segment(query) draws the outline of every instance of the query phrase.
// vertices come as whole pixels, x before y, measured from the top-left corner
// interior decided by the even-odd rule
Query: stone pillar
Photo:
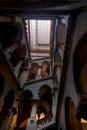
[[[29,117],[34,117],[35,118],[36,117],[37,107],[37,103],[33,103],[32,105],[31,116]]]
[[[53,103],[52,108],[53,120],[55,120],[56,114],[57,102],[57,98],[58,94],[57,96],[58,90],[57,86],[54,86],[52,94]]]
[[[35,80],[37,80],[41,79],[41,67],[39,67],[38,71],[38,75],[37,73]]]
[[[37,102],[36,101],[32,104],[32,108],[30,118],[28,120],[26,130],[37,130],[37,122],[36,118],[37,108]]]

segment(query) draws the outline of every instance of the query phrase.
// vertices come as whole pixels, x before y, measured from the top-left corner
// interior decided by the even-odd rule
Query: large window
[[[51,37],[52,33],[51,35],[52,29],[52,20],[41,20],[27,19],[26,22],[27,35],[30,49],[31,51],[31,56],[34,57],[34,55],[38,57],[38,53],[40,58],[41,56],[41,58],[44,57],[50,56],[50,49],[51,41]]]
[[[49,45],[50,44],[50,40],[51,26],[51,21],[49,20],[38,20],[36,23],[37,37],[37,44],[42,45]]]

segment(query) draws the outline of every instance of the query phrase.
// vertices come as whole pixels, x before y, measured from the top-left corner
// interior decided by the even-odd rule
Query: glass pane
[[[36,43],[36,20],[30,20],[30,37],[31,49],[35,49]]]
[[[51,36],[51,20],[38,20],[30,19],[28,20],[27,18],[26,23],[26,28],[28,39],[30,46],[29,44],[30,48],[31,52],[30,51],[31,57],[32,58],[36,59],[40,58],[44,58],[50,56],[50,52]]]
[[[50,43],[50,35],[51,21],[49,20],[38,20],[37,23],[37,29],[38,33],[37,31],[38,35],[37,33],[38,37],[38,44],[47,45]]]

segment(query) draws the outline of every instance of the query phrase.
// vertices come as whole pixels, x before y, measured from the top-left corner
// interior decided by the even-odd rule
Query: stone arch
[[[0,119],[2,122],[5,118],[6,120],[6,118],[8,114],[9,109],[10,110],[12,106],[14,101],[15,92],[12,88],[11,91],[10,89],[7,95],[4,99],[4,103],[2,107],[2,109],[0,115]]]
[[[24,122],[28,121],[27,120],[30,116],[32,104],[31,105],[31,100],[33,96],[34,95],[30,92],[32,91],[26,90],[22,92],[19,96],[19,101],[18,108],[18,112],[17,125],[19,128],[24,127],[22,126],[27,124],[26,123],[24,125]]]
[[[81,121],[79,120],[77,120],[76,115],[75,111],[76,113],[76,108],[74,103],[72,99],[70,97],[66,97],[65,102],[65,117],[66,129],[69,130],[82,130]]]
[[[26,95],[30,96],[31,99],[33,96],[31,91],[27,90],[23,91],[21,94],[20,92],[19,98],[21,98],[25,96]]]
[[[51,91],[52,91],[50,87],[49,86],[45,84],[45,85],[42,86],[39,90],[40,104],[41,106],[42,104],[43,108],[44,106],[48,114],[52,112],[52,96]]]
[[[87,86],[86,88],[87,84],[87,32],[85,32],[83,36],[82,35],[75,49],[73,56],[73,72],[74,78],[76,89],[78,94],[83,95],[87,94]]]
[[[1,98],[4,88],[4,77],[0,72],[0,96]]]

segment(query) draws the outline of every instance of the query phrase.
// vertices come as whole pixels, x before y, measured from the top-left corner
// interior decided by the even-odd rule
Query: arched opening
[[[75,84],[78,95],[80,96],[78,105],[76,113],[77,119],[80,119],[81,121],[82,126],[83,130],[87,129],[87,32],[85,32],[83,36],[80,39],[78,43],[74,52],[73,59],[73,71]]]
[[[12,106],[13,105],[15,93],[13,89],[11,89],[8,93],[6,97],[4,99],[4,105],[3,103],[2,109],[0,113],[0,121],[2,121],[2,123],[4,119],[5,120],[8,114],[8,113]]]
[[[33,97],[32,93],[28,90],[25,90],[19,97],[19,103],[18,108],[18,112],[17,125],[18,128],[21,128],[26,126],[28,118],[30,117],[32,105],[31,102],[32,97]]]
[[[39,91],[40,103],[46,110],[47,114],[52,114],[52,101],[51,88],[47,85],[43,85],[40,89]]]
[[[76,47],[75,52],[74,50],[73,61],[73,70],[74,78],[76,89],[78,94],[83,95],[85,95],[86,94],[87,96],[87,31],[80,39],[77,46]]]
[[[35,119],[37,119],[37,123],[38,127],[40,127],[46,124],[51,121],[52,117],[52,98],[51,91],[52,91],[50,87],[49,86],[45,84],[45,85],[42,86],[39,90],[39,98],[40,96],[39,105],[37,111],[37,115],[36,113],[37,118]]]
[[[69,130],[82,130],[81,121],[79,120],[77,120],[76,115],[76,110],[75,105],[71,98],[69,97],[68,96],[65,100],[65,115],[66,129]]]

